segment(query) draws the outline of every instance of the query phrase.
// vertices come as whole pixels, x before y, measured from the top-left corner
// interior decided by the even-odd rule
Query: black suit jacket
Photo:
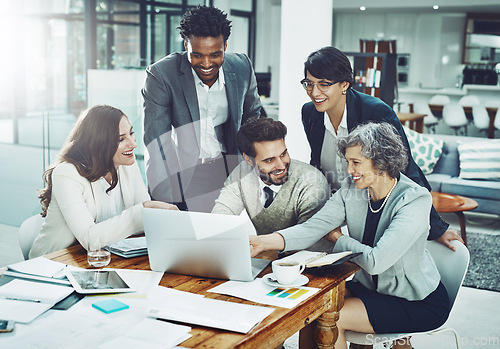
[[[370,121],[375,122],[387,122],[394,126],[398,132],[408,152],[408,164],[404,174],[420,185],[425,187],[430,191],[430,186],[423,173],[413,160],[406,135],[398,118],[393,109],[379,99],[375,97],[361,93],[353,89],[349,89],[346,94],[347,112],[347,121],[348,131],[350,132],[357,126]],[[310,102],[303,105],[302,110],[302,121],[311,149],[311,164],[321,170],[320,157],[325,133],[324,120],[324,113],[317,111],[313,103]],[[433,206],[431,210],[430,223],[431,227],[429,235],[429,239],[433,240],[439,238],[448,228],[449,224],[443,221],[434,208]]]

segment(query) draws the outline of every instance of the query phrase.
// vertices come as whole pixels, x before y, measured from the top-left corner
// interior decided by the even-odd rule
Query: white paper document
[[[266,307],[249,305],[206,298],[186,292],[181,292],[184,294],[177,297],[164,297],[159,301],[152,303],[147,316],[151,317],[222,329],[242,333],[247,333],[254,327],[272,313],[274,309]]]
[[[16,279],[0,287],[0,318],[23,323],[28,323],[41,314],[50,308],[55,304],[69,295],[74,291],[73,288],[64,286]]]
[[[21,301],[10,300],[4,299],[0,299],[0,318],[4,320],[10,320],[21,323],[28,323],[32,321],[39,316],[52,307],[52,304]]]
[[[320,290],[319,288],[303,287],[288,287],[284,286],[276,287],[268,285],[263,282],[262,278],[258,278],[251,282],[228,281],[207,291],[210,292],[223,294],[237,297],[259,303],[291,309]]]
[[[129,331],[124,336],[116,337],[97,347],[97,349],[113,349],[117,348],[124,349],[156,349],[172,348],[188,339],[192,336],[190,333],[192,327],[174,324],[168,322],[147,318],[143,320]]]
[[[48,259],[43,256],[13,264],[7,266],[9,270],[11,270],[22,273],[40,276],[48,277],[52,278],[66,267],[68,265]],[[61,277],[64,277],[64,273],[62,273]]]

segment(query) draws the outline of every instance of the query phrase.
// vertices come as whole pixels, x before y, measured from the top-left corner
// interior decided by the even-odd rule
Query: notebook
[[[177,211],[147,208],[143,208],[143,220],[150,266],[153,271],[167,272],[188,275],[239,281],[251,281],[269,264],[269,260],[251,258],[248,235],[255,234],[255,229],[248,216],[237,216],[195,212]]]

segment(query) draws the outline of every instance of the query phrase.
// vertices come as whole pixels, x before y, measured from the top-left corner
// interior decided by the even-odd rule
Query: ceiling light
[[[365,11],[366,9],[366,7],[364,6],[360,6],[360,8],[358,8],[362,11]]]
[[[433,9],[436,10],[440,9],[439,8],[439,5],[433,5]]]

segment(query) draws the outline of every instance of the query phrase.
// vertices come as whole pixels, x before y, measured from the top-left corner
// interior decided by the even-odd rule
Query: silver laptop
[[[175,211],[159,209],[143,208],[143,220],[150,265],[153,271],[166,272],[204,277],[242,281],[251,281],[269,264],[269,260],[251,258],[250,253],[248,236],[255,233],[255,229],[248,216],[235,216],[195,212]]]

